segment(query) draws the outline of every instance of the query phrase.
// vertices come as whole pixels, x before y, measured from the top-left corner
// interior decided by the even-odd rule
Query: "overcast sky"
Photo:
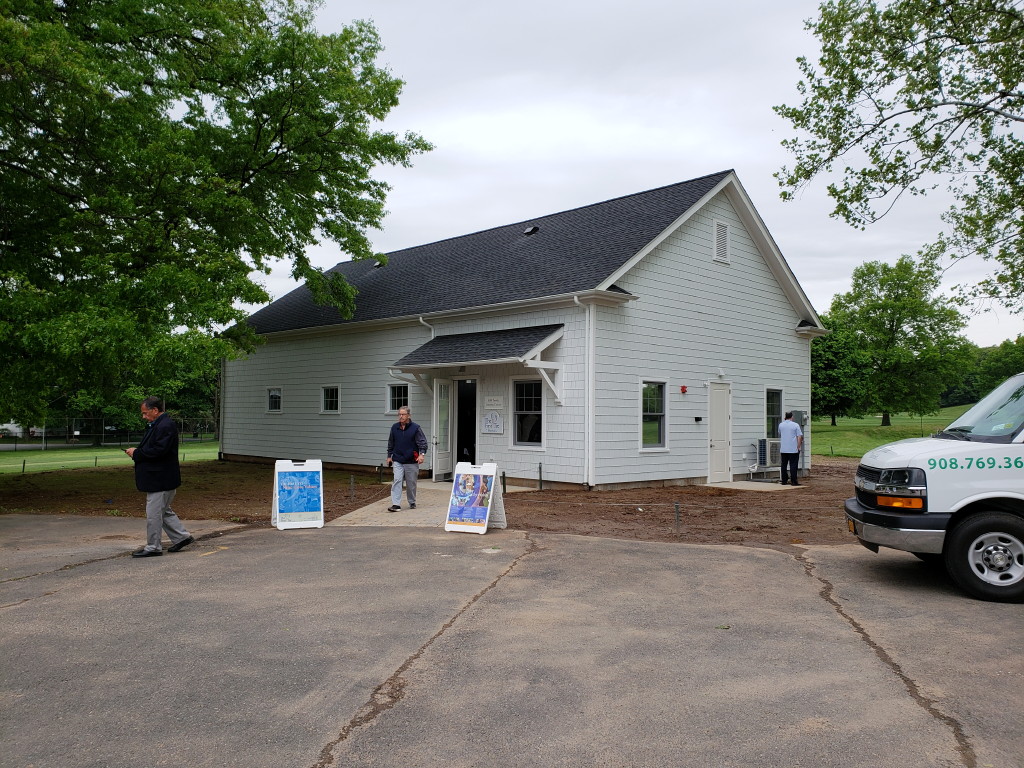
[[[835,293],[848,291],[853,268],[867,260],[895,261],[903,252],[913,254],[939,231],[940,200],[901,205],[887,220],[861,232],[830,218],[824,183],[814,183],[795,202],[781,202],[773,173],[792,160],[779,142],[790,135],[789,126],[772,112],[772,105],[797,103],[798,55],[817,59],[817,45],[802,23],[817,13],[817,0],[735,0],[729,3],[698,3],[685,0],[523,0],[507,4],[446,0],[328,0],[318,17],[320,31],[331,34],[356,18],[373,21],[386,48],[378,61],[406,83],[400,103],[386,123],[389,130],[418,132],[437,147],[416,159],[411,169],[380,168],[376,175],[393,185],[383,232],[370,232],[377,251],[388,252],[598,202],[723,170],[734,169],[815,308],[826,313]],[[971,320],[966,336],[983,347],[1024,333],[1024,319],[999,310]],[[309,252],[317,266],[330,267],[346,257],[331,243]],[[280,269],[266,284],[275,299],[295,287]],[[981,273],[959,269],[950,283]]]

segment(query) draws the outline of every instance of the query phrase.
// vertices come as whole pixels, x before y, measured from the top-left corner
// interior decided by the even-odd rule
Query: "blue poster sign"
[[[275,471],[272,522],[278,529],[310,527],[323,527],[323,511],[322,461],[318,460],[294,461],[280,460],[275,463]]]

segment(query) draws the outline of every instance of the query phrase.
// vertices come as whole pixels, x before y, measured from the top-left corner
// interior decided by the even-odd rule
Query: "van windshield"
[[[1011,442],[1015,436],[1019,434],[1024,426],[1024,373],[1012,377],[999,386],[940,433],[939,437],[991,442]]]

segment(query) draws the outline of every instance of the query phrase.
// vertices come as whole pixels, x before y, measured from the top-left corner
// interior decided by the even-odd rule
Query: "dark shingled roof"
[[[249,316],[248,322],[258,334],[427,314],[565,294],[595,289],[723,180],[731,171],[723,172],[555,214],[390,253],[387,265],[377,268],[373,261],[343,262],[329,271],[340,271],[358,291],[353,319],[344,321],[335,309],[315,305],[304,285]]]
[[[514,329],[449,335],[436,337],[396,362],[395,367],[446,365],[461,363],[513,359],[521,357],[550,335],[563,328],[562,323]]]

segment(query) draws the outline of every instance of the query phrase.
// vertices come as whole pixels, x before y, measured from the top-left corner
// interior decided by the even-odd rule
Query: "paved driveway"
[[[462,535],[428,527],[342,526],[286,531],[245,529],[218,534],[213,524],[199,543],[177,554],[140,560],[105,552],[94,558],[70,541],[91,523],[74,520],[64,527],[17,516],[0,516],[0,557],[11,562],[19,535],[68,536],[63,566],[49,559],[4,576],[0,631],[3,768],[42,768],[148,766],[275,768],[343,766],[919,766],[1024,766],[1022,634],[1024,608],[969,601],[909,555],[870,553],[857,546],[813,547],[794,553],[740,547],[662,544],[506,531]],[[91,534],[99,543],[123,530],[140,537],[141,520],[93,519]]]

